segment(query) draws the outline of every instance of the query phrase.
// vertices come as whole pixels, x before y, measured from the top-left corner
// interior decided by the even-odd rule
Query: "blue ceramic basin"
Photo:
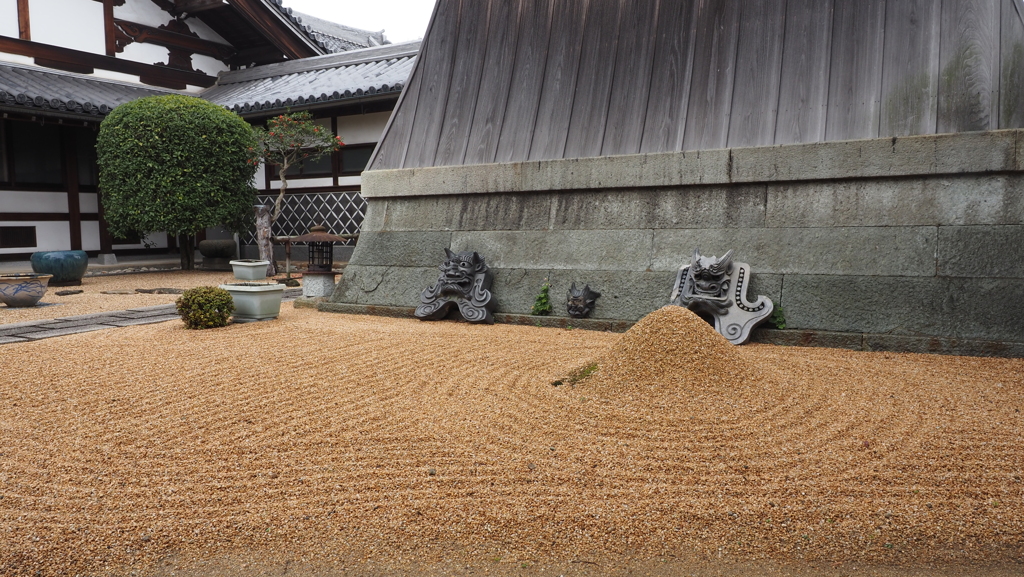
[[[44,295],[47,289],[47,284],[52,275],[42,274],[21,273],[23,274],[12,274],[0,275],[0,301],[10,307],[28,307],[35,306]]]
[[[50,251],[36,252],[31,255],[32,268],[35,273],[53,275],[49,286],[76,286],[80,284],[88,266],[88,257],[86,252],[78,250],[71,250],[67,251]]]

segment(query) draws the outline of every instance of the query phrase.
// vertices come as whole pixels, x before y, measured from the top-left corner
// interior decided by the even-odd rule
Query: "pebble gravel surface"
[[[81,286],[63,287],[50,287],[40,302],[46,306],[10,308],[0,302],[0,325],[50,319],[174,303],[178,296],[174,294],[153,294],[137,293],[136,289],[150,290],[160,288],[186,289],[198,286],[214,286],[230,282],[237,282],[230,271],[175,271],[171,272],[153,272],[142,274],[123,274],[103,276],[88,276],[83,278]],[[69,290],[82,291],[82,293],[62,296],[55,293]]]
[[[358,561],[385,568],[410,562],[527,567],[555,563],[600,567],[605,560],[682,558],[965,567],[1000,564],[1024,568],[1024,361],[750,345],[734,348],[691,312],[673,306],[654,312],[623,335],[508,325],[487,326],[319,313],[285,304],[279,320],[191,332],[176,321],[4,346],[0,387],[0,575],[145,575],[161,571],[169,559],[192,562],[255,555],[263,562],[338,567]]]

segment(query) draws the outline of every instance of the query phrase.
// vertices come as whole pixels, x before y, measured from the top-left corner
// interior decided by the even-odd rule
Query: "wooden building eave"
[[[0,52],[4,52],[33,57],[39,65],[78,73],[91,74],[95,69],[99,69],[139,76],[143,83],[173,89],[185,89],[187,84],[206,88],[215,84],[216,78],[200,72],[192,72],[136,62],[128,60],[45,44],[6,37],[0,37]]]
[[[230,5],[289,58],[294,59],[304,58],[324,54],[324,51],[305,35],[300,33],[275,10],[271,10],[260,0],[228,0]]]

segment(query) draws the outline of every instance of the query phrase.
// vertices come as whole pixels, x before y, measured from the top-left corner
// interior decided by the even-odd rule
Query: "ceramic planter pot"
[[[76,286],[80,285],[88,266],[88,255],[82,250],[69,250],[67,251],[45,251],[32,253],[30,259],[33,271],[39,274],[53,275],[48,286]]]
[[[242,282],[224,284],[219,286],[231,294],[235,308],[233,322],[250,322],[276,319],[279,315],[282,299],[285,286],[277,283],[261,283]]]
[[[241,260],[232,260],[230,263],[236,279],[248,281],[262,280],[266,278],[269,261],[263,260],[243,259]]]
[[[36,305],[46,292],[48,283],[53,275],[45,274],[22,273],[14,274],[0,275],[0,301],[10,307],[31,307]]]

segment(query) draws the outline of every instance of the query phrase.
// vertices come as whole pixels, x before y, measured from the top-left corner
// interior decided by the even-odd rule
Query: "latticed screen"
[[[337,192],[339,193],[286,194],[280,216],[273,225],[272,232],[273,236],[297,236],[309,232],[309,228],[316,225],[325,225],[331,234],[353,234],[358,233],[365,214],[366,204],[363,198],[356,192]],[[255,229],[243,239],[243,244],[255,245]],[[257,202],[273,203],[277,196],[259,195]]]

